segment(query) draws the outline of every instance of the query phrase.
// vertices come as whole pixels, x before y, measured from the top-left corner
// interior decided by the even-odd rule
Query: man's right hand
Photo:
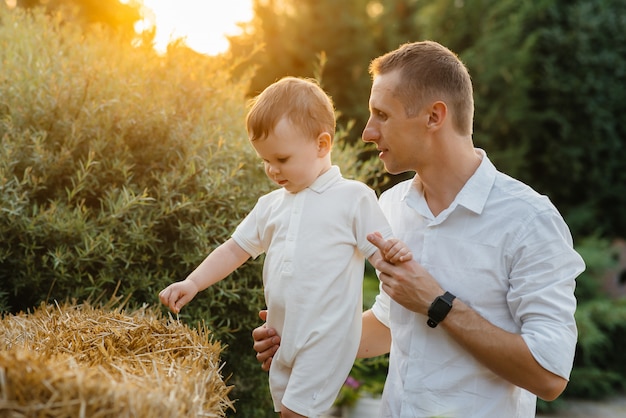
[[[254,329],[252,335],[254,342],[253,349],[257,352],[256,357],[258,361],[262,363],[262,369],[265,371],[269,371],[272,359],[279,347],[280,342],[280,338],[277,334],[275,329],[267,327],[264,322],[264,324]],[[267,318],[267,310],[263,310],[259,312],[259,317],[265,322]]]

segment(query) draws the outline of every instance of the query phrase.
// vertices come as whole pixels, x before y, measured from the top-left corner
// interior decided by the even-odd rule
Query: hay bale
[[[172,319],[165,320],[157,310],[148,307],[127,313],[120,309],[97,308],[88,304],[66,305],[42,305],[32,313],[5,316],[0,323],[0,416],[9,418],[26,417],[47,417],[51,418],[72,417],[106,418],[177,417],[224,417],[227,408],[234,409],[227,395],[231,388],[224,383],[219,365],[220,345],[210,341],[208,329],[192,329]]]

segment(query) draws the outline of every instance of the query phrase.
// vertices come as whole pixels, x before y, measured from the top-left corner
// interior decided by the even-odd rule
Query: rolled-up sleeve
[[[576,300],[574,295],[575,279],[585,268],[584,262],[580,256],[573,248],[571,235],[565,223],[556,211],[545,211],[530,219],[525,228],[519,230],[516,253],[511,255],[513,260],[510,278],[510,288],[507,299],[512,316],[521,328],[521,334],[533,356],[542,367],[568,380],[572,368],[577,338],[577,329],[574,315],[576,308]]]

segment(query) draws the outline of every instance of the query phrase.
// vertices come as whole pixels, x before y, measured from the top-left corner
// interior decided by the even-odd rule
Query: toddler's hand
[[[186,278],[186,280],[171,284],[159,293],[160,301],[170,309],[174,313],[178,314],[184,305],[193,299],[198,292],[198,286],[191,280]]]
[[[379,232],[374,232],[371,237],[367,236],[371,243],[373,238],[376,241],[382,256],[385,261],[394,264],[406,262],[412,260],[412,253],[404,243],[398,239],[392,238],[385,240]]]
[[[383,252],[383,256],[385,260],[393,264],[395,264],[412,260],[412,255],[411,251],[407,248],[403,242],[393,238],[388,240],[387,241],[386,247]]]

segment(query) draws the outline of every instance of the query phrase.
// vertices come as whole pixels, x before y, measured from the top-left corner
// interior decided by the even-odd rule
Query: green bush
[[[86,33],[36,12],[29,14],[0,7],[0,307],[13,313],[30,309],[43,301],[75,299],[81,301],[118,294],[129,298],[129,305],[158,304],[158,292],[171,282],[183,279],[215,247],[229,237],[233,229],[270,185],[247,139],[244,126],[246,80],[231,82],[228,67],[218,58],[199,55],[181,45],[172,45],[165,56],[158,56],[149,45],[132,46],[95,27]],[[214,333],[214,338],[227,345],[223,357],[225,375],[230,376],[238,416],[260,416],[270,410],[265,373],[261,371],[253,352],[250,332],[259,322],[257,312],[264,305],[259,260],[249,262],[228,279],[201,294],[181,313],[181,319],[193,325],[203,321]]]

